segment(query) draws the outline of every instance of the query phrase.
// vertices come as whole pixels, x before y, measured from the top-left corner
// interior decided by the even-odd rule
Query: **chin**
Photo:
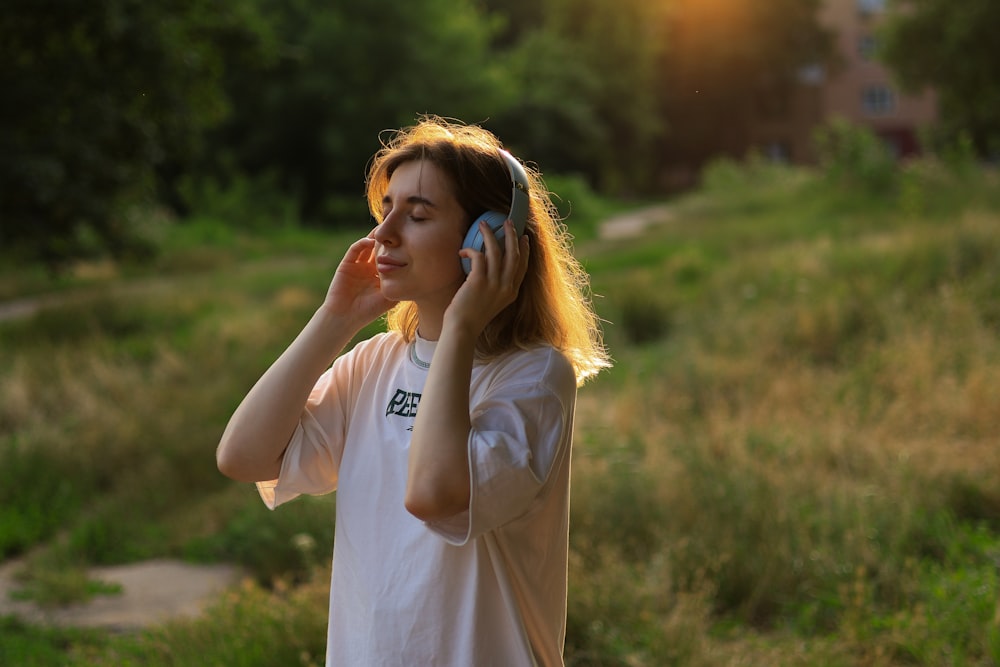
[[[402,293],[398,290],[391,289],[387,289],[383,287],[380,291],[384,299],[395,302],[397,302],[409,300],[406,295]]]
[[[395,284],[391,281],[383,280],[380,285],[380,292],[385,299],[398,302],[412,300],[412,293],[403,286],[399,284]]]

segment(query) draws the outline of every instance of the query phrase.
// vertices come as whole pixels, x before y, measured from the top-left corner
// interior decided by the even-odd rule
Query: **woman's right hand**
[[[217,449],[218,468],[225,474],[240,481],[258,481],[276,479],[280,472],[285,449],[301,417],[303,408],[317,380],[360,329],[392,307],[393,303],[382,296],[375,261],[376,241],[369,237],[357,241],[347,250],[336,271],[323,304],[292,343],[257,382],[231,417]]]
[[[377,252],[377,241],[370,235],[355,242],[348,248],[337,269],[328,290],[323,307],[330,314],[357,322],[358,328],[365,326],[392,308],[396,302],[384,298],[380,288],[380,281],[375,261]]]

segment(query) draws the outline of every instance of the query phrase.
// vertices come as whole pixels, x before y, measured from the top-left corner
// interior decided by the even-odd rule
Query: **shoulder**
[[[344,356],[351,356],[361,360],[367,360],[390,357],[406,350],[406,344],[399,332],[380,332],[356,343]]]
[[[334,362],[331,370],[336,373],[359,374],[363,375],[374,366],[383,366],[394,363],[396,359],[402,358],[406,350],[406,344],[401,335],[395,332],[380,332],[372,336],[356,342],[351,348],[340,355]]]
[[[560,395],[575,394],[577,386],[575,372],[572,364],[566,356],[556,348],[546,345],[540,345],[516,350],[484,363],[482,369],[484,376],[489,378],[491,384],[498,383],[508,386],[543,386]]]

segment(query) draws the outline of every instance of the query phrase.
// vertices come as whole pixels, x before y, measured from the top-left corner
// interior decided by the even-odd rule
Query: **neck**
[[[437,341],[440,337],[443,327],[443,313],[431,315],[428,313],[427,309],[418,307],[418,321],[417,332],[421,338],[430,341]]]

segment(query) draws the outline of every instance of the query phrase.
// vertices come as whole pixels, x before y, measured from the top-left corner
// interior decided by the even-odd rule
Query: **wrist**
[[[450,318],[446,317],[442,325],[441,340],[446,338],[454,344],[470,347],[474,349],[479,336],[481,332],[481,328],[476,326],[472,323],[461,320],[457,318]]]
[[[367,324],[349,312],[343,312],[323,304],[317,309],[312,318],[312,323],[331,338],[349,340],[354,336]]]

